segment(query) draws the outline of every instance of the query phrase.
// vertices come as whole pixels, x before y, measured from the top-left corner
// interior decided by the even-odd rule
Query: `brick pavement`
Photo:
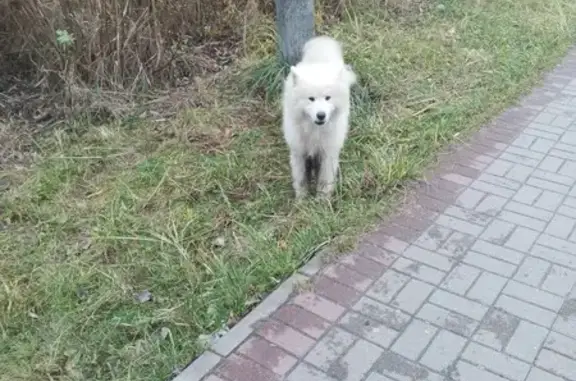
[[[357,249],[323,266],[317,258],[286,282],[250,314],[177,377],[176,381],[441,381],[576,381],[576,53],[574,49],[555,70],[546,76],[544,84],[521,101],[520,105],[503,113],[471,138],[469,143],[444,156],[426,184],[418,188],[410,202],[373,232],[361,238]],[[311,291],[293,293],[294,285],[303,280],[312,282]]]

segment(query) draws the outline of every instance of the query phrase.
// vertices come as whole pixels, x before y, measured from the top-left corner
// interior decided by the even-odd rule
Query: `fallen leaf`
[[[135,295],[136,300],[140,303],[143,303],[151,301],[153,297],[152,298],[152,294],[147,290],[145,290]]]

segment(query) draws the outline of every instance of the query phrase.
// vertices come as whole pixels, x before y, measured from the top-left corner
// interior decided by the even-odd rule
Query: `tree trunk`
[[[303,46],[307,40],[314,36],[314,0],[275,0],[276,18],[276,23],[278,32],[280,39],[280,50],[283,60],[289,64],[294,65],[300,60]]]

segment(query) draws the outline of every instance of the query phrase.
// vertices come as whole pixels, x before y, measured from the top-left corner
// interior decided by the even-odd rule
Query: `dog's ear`
[[[357,77],[353,70],[351,65],[347,64],[346,63],[342,69],[341,68],[340,74],[340,78],[342,79],[351,86],[357,83]]]
[[[298,80],[299,76],[299,74],[298,70],[296,66],[291,66],[290,68],[290,72],[289,74],[292,78],[293,83],[296,84]]]

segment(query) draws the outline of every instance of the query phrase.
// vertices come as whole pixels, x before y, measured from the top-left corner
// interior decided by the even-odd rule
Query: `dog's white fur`
[[[284,82],[283,103],[283,128],[284,136],[290,150],[290,161],[294,189],[297,199],[307,195],[307,161],[316,162],[317,190],[320,195],[330,196],[333,191],[338,172],[340,152],[348,134],[350,107],[350,88],[356,81],[356,76],[350,67],[345,64],[340,43],[326,35],[310,39],[304,46],[302,60],[296,65],[291,67],[290,72]]]

